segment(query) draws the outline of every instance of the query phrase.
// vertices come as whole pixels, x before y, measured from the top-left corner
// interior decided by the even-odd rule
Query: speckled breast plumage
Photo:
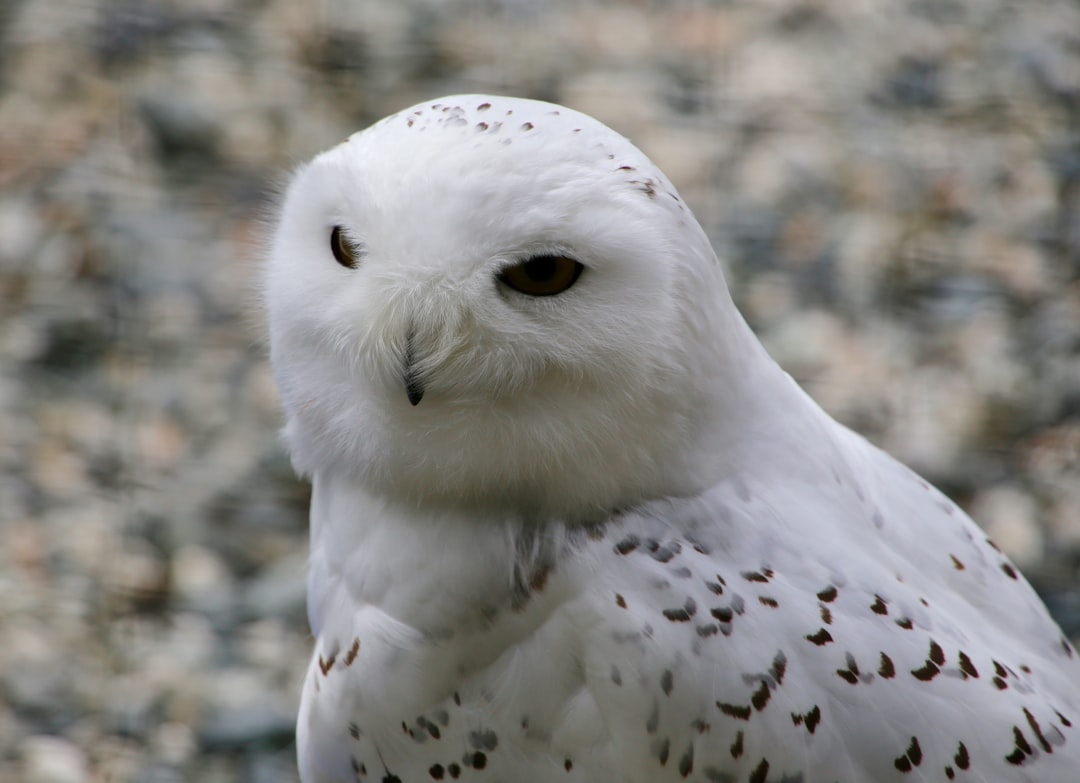
[[[597,527],[542,533],[519,553],[516,575],[477,603],[467,622],[447,609],[448,625],[428,633],[387,622],[368,606],[323,632],[307,679],[302,726],[310,781],[705,781],[716,783],[915,781],[1071,781],[1080,767],[1080,740],[1075,737],[1080,663],[1025,581],[963,513],[913,473],[848,433],[837,438],[867,467],[857,482],[823,471],[787,486],[779,476],[734,477],[701,497],[653,503],[618,515]],[[795,535],[802,519],[856,519],[856,524],[824,525],[815,536]],[[340,575],[317,564],[315,575],[348,590]],[[817,493],[798,502],[799,490],[818,482]],[[435,592],[426,600],[449,603],[454,597]],[[471,569],[499,566],[474,560]]]

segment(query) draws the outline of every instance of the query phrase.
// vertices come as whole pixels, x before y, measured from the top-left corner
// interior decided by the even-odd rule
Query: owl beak
[[[413,335],[410,331],[407,341],[404,365],[403,378],[409,403],[414,406],[418,405],[424,394],[424,387],[414,366],[415,360],[413,341]]]

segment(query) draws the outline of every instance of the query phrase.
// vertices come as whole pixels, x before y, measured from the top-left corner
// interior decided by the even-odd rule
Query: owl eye
[[[341,266],[355,270],[358,265],[361,252],[361,248],[347,237],[341,226],[334,226],[330,236],[330,247],[334,257]]]
[[[506,285],[519,292],[531,296],[551,296],[565,292],[576,282],[583,270],[582,264],[570,258],[552,255],[537,255],[522,263],[506,268],[499,273],[498,279]]]

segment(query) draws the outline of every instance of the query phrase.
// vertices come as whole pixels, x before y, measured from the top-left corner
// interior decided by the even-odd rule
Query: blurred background
[[[830,412],[926,475],[965,506],[1030,576],[1074,641],[1080,636],[1080,9],[1075,0],[893,0],[550,2],[522,0],[0,0],[0,780],[36,783],[218,781],[295,782],[291,728],[310,641],[304,616],[307,487],[294,479],[276,435],[280,420],[265,355],[256,289],[268,211],[290,168],[386,114],[447,92],[480,91],[547,99],[590,113],[632,139],[666,171],[702,222],[726,264],[736,301],[772,353]]]

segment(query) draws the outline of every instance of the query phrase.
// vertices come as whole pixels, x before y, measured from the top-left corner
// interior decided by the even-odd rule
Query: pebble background
[[[555,100],[594,115],[634,139],[667,172],[706,227],[728,266],[737,301],[772,352],[831,412],[925,474],[969,509],[1034,580],[1074,640],[1080,633],[1080,7],[1074,0],[983,0],[645,2],[177,0],[0,0],[0,780],[34,783],[218,781],[295,782],[291,726],[310,642],[304,618],[307,488],[295,480],[275,435],[279,420],[254,291],[266,211],[290,167],[389,112],[450,92],[489,91]]]

